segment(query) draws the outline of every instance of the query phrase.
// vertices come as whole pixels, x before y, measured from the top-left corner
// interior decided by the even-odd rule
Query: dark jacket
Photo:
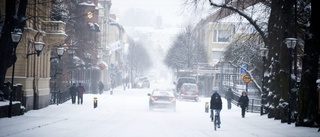
[[[229,89],[225,95],[225,98],[229,101],[231,101],[233,98],[233,92],[230,90]]]
[[[101,92],[104,88],[104,84],[101,82],[99,82],[99,89]]]
[[[248,107],[249,99],[247,95],[243,96],[244,95],[240,96],[239,100],[238,101],[238,105],[240,105],[242,107]]]
[[[221,96],[216,92],[211,96],[210,105],[210,109],[220,109],[221,111],[222,107],[222,103]]]
[[[70,95],[72,96],[76,96],[77,94],[77,87],[75,86],[71,86],[69,89]]]

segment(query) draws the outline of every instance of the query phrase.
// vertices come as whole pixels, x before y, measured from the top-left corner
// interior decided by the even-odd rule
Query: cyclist
[[[210,116],[211,120],[213,120],[214,114],[214,110],[218,110],[215,112],[217,112],[218,118],[218,128],[220,128],[221,121],[220,118],[220,112],[222,108],[222,102],[221,97],[217,91],[214,91],[214,92],[211,97],[210,104],[210,108],[211,112]]]

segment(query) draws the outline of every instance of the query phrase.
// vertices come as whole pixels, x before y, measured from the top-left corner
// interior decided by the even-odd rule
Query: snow
[[[241,110],[237,106],[233,105],[231,110],[226,109],[228,104],[223,97],[223,108],[221,112],[221,127],[214,131],[212,123],[209,118],[210,114],[205,112],[205,102],[209,102],[210,98],[201,97],[199,102],[189,101],[185,100],[177,101],[177,112],[164,109],[156,109],[149,112],[148,105],[148,98],[147,93],[151,93],[152,89],[161,88],[163,89],[172,87],[168,79],[168,83],[151,83],[151,89],[128,89],[124,91],[122,86],[115,88],[112,96],[108,90],[101,95],[93,94],[84,94],[84,105],[73,104],[69,101],[58,105],[51,105],[45,108],[38,110],[31,110],[21,116],[15,116],[11,118],[0,118],[0,137],[68,137],[72,136],[79,137],[169,137],[267,137],[319,137],[319,133],[317,128],[300,127],[295,127],[294,124],[289,125],[273,119],[268,119],[266,115],[260,116],[260,113],[246,113],[246,118],[241,118]],[[93,108],[93,98],[98,97],[98,108]]]

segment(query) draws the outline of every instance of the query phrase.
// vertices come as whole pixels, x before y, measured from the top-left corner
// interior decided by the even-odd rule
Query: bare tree
[[[185,30],[181,31],[176,38],[171,46],[171,47],[166,55],[164,62],[169,68],[176,69],[179,73],[179,70],[190,70],[195,67],[198,63],[207,63],[207,54],[205,51],[204,45],[202,44],[198,41],[196,41],[192,32],[193,28],[189,25],[190,26],[187,26]]]

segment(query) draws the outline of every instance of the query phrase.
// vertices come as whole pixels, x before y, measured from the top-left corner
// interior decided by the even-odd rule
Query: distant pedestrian
[[[76,83],[72,83],[74,84],[69,88],[69,92],[71,96],[72,105],[73,104],[75,104],[76,100],[77,90]]]
[[[128,86],[129,81],[129,77],[126,77],[125,79],[126,87],[130,88],[129,87],[129,84]]]
[[[78,104],[81,104],[79,103],[83,104],[83,95],[85,91],[85,90],[81,83],[80,82],[77,88],[78,94]]]
[[[244,91],[243,91],[241,96],[240,97],[238,101],[238,107],[240,104],[241,110],[241,114],[243,119],[245,116],[245,111],[248,106],[249,102],[249,99],[246,92]]]
[[[200,82],[196,85],[198,85],[198,90],[200,94],[198,95],[203,95],[203,86],[201,82]]]
[[[227,100],[228,105],[228,109],[232,109],[231,108],[232,105],[231,105],[233,98],[233,93],[231,89],[232,88],[229,88],[225,95],[225,97]]]
[[[126,78],[122,78],[122,82],[124,90],[126,90]]]
[[[99,93],[102,94],[104,89],[104,85],[101,80],[98,85],[99,87]]]

